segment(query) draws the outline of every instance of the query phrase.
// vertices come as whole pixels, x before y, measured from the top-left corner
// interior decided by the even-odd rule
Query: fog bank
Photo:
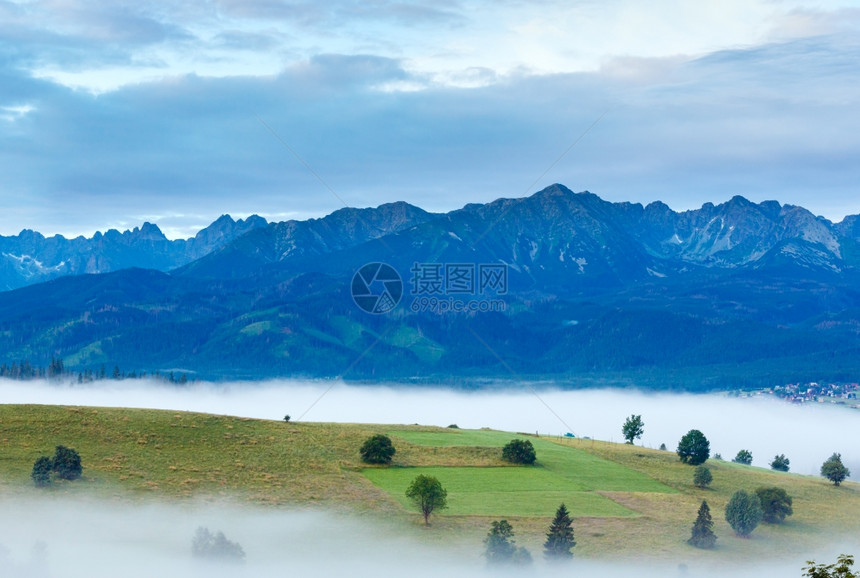
[[[417,529],[407,537],[366,520],[316,513],[304,513],[229,505],[135,505],[45,497],[0,502],[0,542],[6,550],[0,553],[0,574],[5,578],[89,578],[211,577],[326,576],[376,577],[380,576],[445,577],[488,576],[559,576],[559,567],[547,567],[539,552],[531,552],[536,562],[527,571],[507,573],[485,567],[478,535],[473,546],[445,547],[438,545],[441,528]],[[830,552],[806,553],[790,559],[737,563],[715,552],[709,563],[691,558],[674,564],[640,563],[632,564],[591,562],[575,558],[569,568],[569,575],[598,578],[693,576],[707,578],[728,575],[742,577],[798,576],[806,556],[830,562],[840,550]],[[247,554],[244,565],[203,563],[191,556],[191,540],[197,527],[223,531],[230,540],[239,543]],[[679,564],[686,565],[686,572],[679,571]],[[858,544],[843,545],[849,551]]]
[[[152,408],[193,411],[280,420],[288,413],[295,420],[396,424],[457,425],[463,428],[488,427],[501,430],[558,435],[571,432],[580,437],[622,442],[621,425],[629,414],[641,414],[646,426],[644,436],[636,443],[655,448],[664,443],[673,451],[682,435],[692,428],[701,430],[711,442],[711,450],[730,460],[741,448],[753,452],[753,465],[766,467],[776,454],[785,454],[791,461],[791,472],[817,474],[822,462],[834,452],[840,452],[855,478],[860,480],[860,411],[824,404],[794,405],[768,397],[733,398],[718,394],[653,394],[630,390],[539,390],[537,395],[526,385],[498,390],[471,392],[425,387],[357,386],[334,382],[278,381],[259,383],[196,384],[182,388],[135,380],[94,384],[82,386],[0,380],[0,402]]]

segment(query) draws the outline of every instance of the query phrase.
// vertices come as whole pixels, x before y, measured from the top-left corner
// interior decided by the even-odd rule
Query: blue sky
[[[276,0],[148,1],[0,0],[0,234],[14,234],[25,228],[71,235],[156,222],[171,237],[190,235],[225,212],[237,217],[257,213],[271,220],[322,216],[343,206],[372,206],[401,199],[437,212],[501,197],[520,197],[556,182],[615,201],[664,201],[678,211],[741,194],[755,201],[770,199],[804,206],[835,221],[860,211],[860,3],[844,1],[721,0],[466,2],[452,0],[291,2]],[[337,195],[320,183],[279,138],[319,174]],[[549,171],[543,174],[599,117],[600,121]]]

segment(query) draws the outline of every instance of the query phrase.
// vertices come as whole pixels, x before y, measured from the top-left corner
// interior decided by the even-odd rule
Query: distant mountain
[[[0,290],[12,289],[69,275],[104,273],[132,267],[148,268],[166,271],[200,258],[252,230],[266,226],[266,220],[256,215],[235,221],[228,215],[224,215],[192,238],[185,240],[168,240],[157,226],[148,222],[139,227],[122,232],[112,229],[103,234],[99,231],[91,238],[79,237],[70,240],[58,235],[47,238],[37,232],[25,229],[17,236],[0,236]]]
[[[557,184],[530,196],[469,205],[446,214],[431,214],[405,203],[386,204],[374,209],[343,209],[323,218],[255,226],[243,234],[216,234],[215,224],[198,236],[201,257],[166,273],[136,269],[66,278],[0,293],[0,361],[28,360],[37,364],[59,355],[69,368],[96,368],[103,363],[134,370],[185,368],[207,378],[294,376],[451,380],[482,377],[554,378],[581,385],[600,380],[658,388],[702,389],[808,380],[860,381],[860,241],[857,216],[836,225],[801,208],[771,201],[755,204],[741,197],[679,213],[662,204],[610,203],[589,192],[575,193]],[[439,301],[502,303],[504,310],[439,313],[426,310],[427,297],[415,289],[422,266],[497,266],[507,271],[507,292],[433,295]],[[364,264],[389,263],[402,277],[402,301],[386,315],[367,314],[352,301],[353,277]],[[161,242],[150,228],[149,243]]]

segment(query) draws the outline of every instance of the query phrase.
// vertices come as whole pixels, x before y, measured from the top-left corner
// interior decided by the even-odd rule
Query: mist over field
[[[817,475],[822,462],[834,452],[839,452],[856,479],[860,478],[860,451],[855,440],[860,439],[860,411],[828,404],[794,405],[768,397],[736,398],[718,394],[648,394],[633,390],[594,389],[571,391],[538,388],[536,393],[528,385],[476,392],[466,392],[440,388],[364,386],[347,385],[340,382],[281,381],[253,383],[194,384],[183,388],[136,380],[80,386],[1,380],[0,403],[25,403],[149,408],[193,411],[278,420],[289,414],[293,420],[328,422],[439,425],[456,424],[462,428],[490,428],[509,431],[559,435],[572,431],[576,436],[621,442],[621,424],[629,414],[642,414],[646,431],[638,443],[656,449],[662,442],[673,451],[682,435],[693,428],[701,430],[711,442],[711,451],[730,461],[741,448],[753,452],[753,466],[766,467],[776,454],[785,454],[791,461],[791,472]]]
[[[407,538],[371,521],[328,514],[241,507],[234,504],[185,504],[133,505],[47,497],[13,502],[0,501],[0,567],[3,578],[95,578],[121,576],[127,578],[176,577],[354,576],[360,577],[395,576],[434,577],[499,576],[499,569],[487,570],[479,550],[435,546],[438,535],[423,543],[420,537]],[[769,577],[799,576],[805,557],[740,565],[716,556],[713,562],[690,561],[665,564],[600,563],[574,559],[570,567],[571,575],[600,578],[633,575],[649,578],[680,576],[714,577],[723,575]],[[244,564],[202,562],[191,557],[191,543],[195,530],[201,526],[223,531],[227,538],[240,544],[247,555]],[[511,571],[509,575],[558,576],[558,568],[546,566],[539,552],[532,552],[536,563],[524,572]],[[832,560],[839,551],[815,553],[818,560]]]

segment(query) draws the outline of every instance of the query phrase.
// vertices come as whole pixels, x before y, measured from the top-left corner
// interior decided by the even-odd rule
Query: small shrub
[[[45,487],[51,485],[51,474],[53,467],[51,459],[43,455],[36,460],[33,466],[31,477],[37,487]]]
[[[523,440],[515,439],[504,446],[502,453],[503,459],[509,462],[517,464],[532,465],[536,460],[536,453],[530,440]]]
[[[80,455],[73,449],[58,444],[56,448],[54,457],[52,461],[52,468],[59,478],[67,480],[74,480],[80,478],[82,474],[82,468]]]
[[[459,426],[456,424],[452,424],[446,427],[453,429],[459,429]]]
[[[365,463],[378,464],[388,464],[391,462],[396,450],[389,437],[383,434],[376,434],[366,440],[360,449],[361,458]]]
[[[705,466],[701,465],[696,467],[693,477],[693,481],[696,486],[703,489],[709,486],[713,479],[710,469]]]

